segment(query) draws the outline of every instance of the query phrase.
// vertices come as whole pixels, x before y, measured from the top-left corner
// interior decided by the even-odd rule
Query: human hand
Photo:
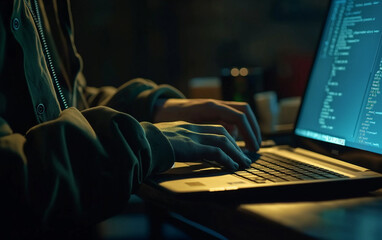
[[[217,125],[207,125],[193,124],[181,121],[176,122],[164,122],[155,124],[169,140],[174,150],[176,161],[193,161],[206,159],[215,161],[232,170],[236,170],[240,167],[249,167],[251,163],[250,159],[246,157],[239,147],[236,145],[235,141],[223,126]]]
[[[261,136],[260,129],[254,114],[250,107],[247,103],[241,102],[225,101],[209,99],[167,99],[160,103],[157,109],[154,119],[155,122],[184,121],[201,124],[200,123],[218,124],[222,125],[234,136],[237,129],[242,137],[246,144],[246,148],[253,151],[257,151],[259,149],[261,142]]]

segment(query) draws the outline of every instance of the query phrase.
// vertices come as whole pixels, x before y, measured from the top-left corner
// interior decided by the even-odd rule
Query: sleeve
[[[58,233],[70,236],[69,233],[98,222],[121,211],[127,202],[131,193],[135,191],[143,180],[151,174],[164,171],[170,168],[174,161],[174,154],[171,145],[165,136],[153,125],[149,123],[138,123],[135,119],[128,115],[106,107],[99,107],[86,110],[82,113],[76,109],[72,108],[63,111],[58,119],[38,125],[29,130],[25,136],[13,133],[5,121],[0,118],[0,177],[2,196],[1,212],[7,212],[3,219],[11,219],[7,222],[6,231],[9,239],[37,236],[53,236]]]
[[[137,78],[127,82],[117,89],[112,87],[105,87],[99,88],[87,87],[85,95],[88,100],[89,106],[93,106],[104,105],[110,107],[119,111],[127,113],[135,117],[139,121],[147,121],[152,122],[154,117],[155,105],[158,99],[175,98],[185,98],[185,96],[177,89],[169,85],[158,85],[148,79]]]

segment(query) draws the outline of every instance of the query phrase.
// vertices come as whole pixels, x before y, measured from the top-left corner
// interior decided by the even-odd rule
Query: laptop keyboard
[[[248,157],[252,159],[254,163],[252,163],[250,168],[240,171],[236,171],[235,174],[239,176],[258,183],[276,182],[297,181],[305,180],[322,179],[349,178],[348,177],[334,172],[329,170],[287,158],[271,153],[264,153],[261,155],[255,153],[251,154],[248,154]]]

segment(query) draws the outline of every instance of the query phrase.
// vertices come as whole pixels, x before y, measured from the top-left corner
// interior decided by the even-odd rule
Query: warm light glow
[[[231,74],[234,78],[235,77],[239,76],[240,72],[238,68],[232,68],[231,70]]]
[[[241,76],[245,76],[243,77],[248,76],[248,69],[246,68],[241,68],[239,72]]]

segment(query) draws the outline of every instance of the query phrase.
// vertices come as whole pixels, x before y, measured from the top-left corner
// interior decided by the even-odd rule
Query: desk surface
[[[382,190],[373,193],[367,196],[362,196],[339,199],[332,199],[309,201],[233,204],[210,201],[204,201],[181,199],[171,194],[166,193],[147,185],[143,185],[139,195],[145,200],[159,205],[168,210],[181,215],[186,218],[201,224],[218,232],[229,239],[275,238],[274,237],[293,239],[307,239],[311,238],[330,239],[382,239]]]
[[[308,236],[310,236],[327,239],[382,239],[382,201],[381,192],[377,192],[375,197],[362,197],[332,200],[327,200],[306,202],[248,204],[240,205],[239,210],[253,215],[260,216],[271,221],[294,230]]]

